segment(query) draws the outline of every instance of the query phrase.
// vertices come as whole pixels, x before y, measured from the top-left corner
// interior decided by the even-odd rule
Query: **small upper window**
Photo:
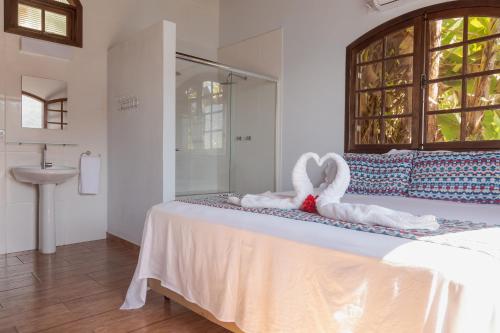
[[[79,0],[5,0],[5,31],[33,38],[43,39],[48,41],[82,47],[82,7]]]

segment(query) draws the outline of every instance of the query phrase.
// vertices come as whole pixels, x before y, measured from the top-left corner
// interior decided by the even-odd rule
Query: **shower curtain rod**
[[[176,52],[176,58],[196,63],[202,64],[213,67],[229,71],[234,73],[252,77],[266,80],[274,82],[278,82],[277,79],[270,76],[265,75],[251,72],[239,69],[213,61],[197,57],[180,52]]]

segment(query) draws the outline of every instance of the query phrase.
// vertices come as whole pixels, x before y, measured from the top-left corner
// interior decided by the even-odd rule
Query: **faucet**
[[[44,144],[44,147],[42,151],[42,159],[41,168],[44,169],[49,168],[53,166],[53,163],[49,162],[46,161],[47,148],[47,144]]]

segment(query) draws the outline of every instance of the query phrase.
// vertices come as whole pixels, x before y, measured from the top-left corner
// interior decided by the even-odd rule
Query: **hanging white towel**
[[[90,156],[85,154],[81,156],[80,165],[80,175],[79,190],[80,194],[98,194],[99,190],[100,178],[100,171],[101,161],[100,157],[96,156]]]

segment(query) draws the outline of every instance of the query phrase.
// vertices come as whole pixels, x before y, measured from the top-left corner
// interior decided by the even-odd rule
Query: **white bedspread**
[[[146,220],[139,262],[123,308],[140,308],[145,302],[147,277],[162,280],[162,285],[182,295],[188,300],[211,312],[219,320],[236,323],[243,331],[252,333],[275,332],[346,332],[406,332],[500,332],[500,260],[497,256],[481,252],[427,242],[410,240],[263,215],[176,202],[153,206]],[[430,200],[379,197],[369,203],[401,206],[405,202],[404,210],[417,214],[427,213],[452,218],[464,205],[449,202],[451,217],[438,206],[423,205]],[[500,249],[500,230],[496,228],[467,232],[459,237],[487,244],[493,249]],[[491,205],[465,205],[469,212],[475,208],[483,214],[477,221],[495,223],[500,215],[500,207]],[[344,201],[365,203],[365,197],[347,195]]]

